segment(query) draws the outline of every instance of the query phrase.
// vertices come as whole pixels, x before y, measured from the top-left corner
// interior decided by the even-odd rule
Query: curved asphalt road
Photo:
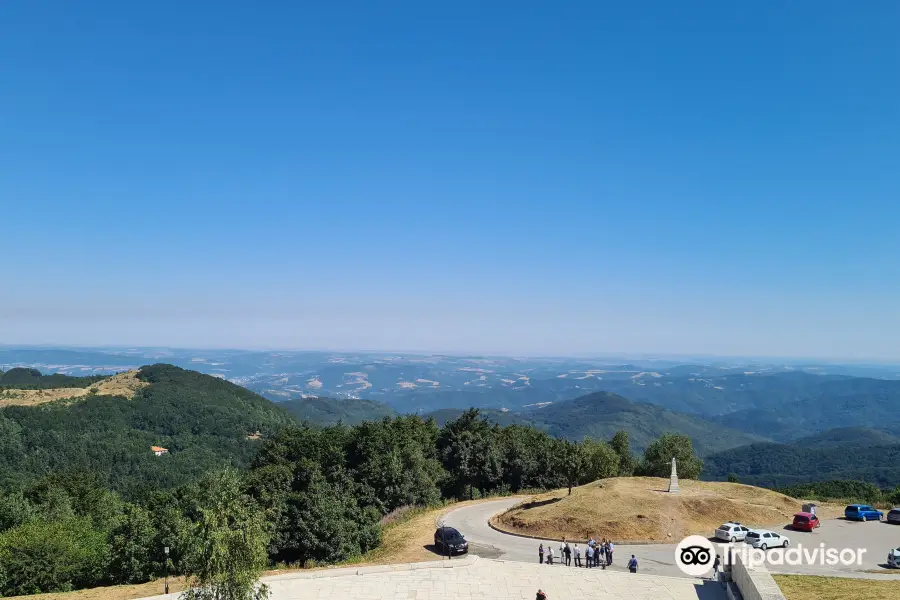
[[[865,571],[878,570],[885,561],[888,549],[900,546],[900,526],[874,522],[862,523],[834,519],[824,521],[821,528],[812,533],[784,531],[795,548],[798,544],[813,550],[823,543],[829,548],[866,548],[862,565],[849,567],[841,566],[833,567],[822,565],[782,566],[769,566],[770,570],[777,571],[821,575],[864,577],[879,577]],[[508,498],[468,506],[450,511],[444,518],[444,524],[457,528],[470,541],[470,551],[478,556],[538,564],[538,546],[541,540],[520,537],[495,531],[487,523],[489,518],[521,502],[523,498]],[[674,544],[627,545],[617,543],[612,570],[623,570],[632,553],[637,556],[641,573],[685,577],[675,564]],[[560,543],[552,542],[555,551]],[[712,532],[697,532],[706,535]]]

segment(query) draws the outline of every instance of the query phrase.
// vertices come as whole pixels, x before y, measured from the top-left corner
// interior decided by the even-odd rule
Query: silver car
[[[750,529],[742,525],[738,522],[727,522],[716,529],[714,537],[727,542],[743,541]]]

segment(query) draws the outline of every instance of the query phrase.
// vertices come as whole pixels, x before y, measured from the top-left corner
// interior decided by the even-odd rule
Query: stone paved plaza
[[[419,568],[408,570],[316,577],[287,575],[265,578],[272,591],[272,600],[346,599],[359,600],[442,600],[533,600],[538,588],[544,589],[550,600],[671,600],[725,600],[726,594],[718,584],[694,579],[604,571],[600,569],[563,569],[531,564],[484,559],[478,559],[465,566],[450,568]]]

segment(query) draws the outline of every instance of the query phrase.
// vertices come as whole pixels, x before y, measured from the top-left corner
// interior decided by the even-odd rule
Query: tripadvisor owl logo
[[[712,567],[716,553],[714,545],[705,537],[696,535],[685,537],[675,548],[675,562],[679,569],[687,575],[694,577],[700,577],[709,571]]]

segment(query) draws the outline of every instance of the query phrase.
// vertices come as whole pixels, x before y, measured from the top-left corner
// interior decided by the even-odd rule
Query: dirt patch
[[[571,497],[565,489],[543,494],[494,518],[491,523],[501,530],[549,539],[569,539],[608,538],[622,542],[675,542],[690,534],[712,535],[718,526],[729,520],[739,521],[751,527],[776,526],[791,522],[793,515],[801,509],[801,501],[766,489],[731,483],[682,480],[680,494],[667,494],[668,479],[631,477],[605,479],[573,489]],[[819,512],[824,517],[840,514],[843,507],[820,505]]]
[[[67,399],[76,399],[92,394],[111,396],[122,396],[131,399],[139,389],[145,387],[150,384],[137,378],[137,370],[119,373],[85,388],[58,388],[38,390],[27,390],[9,389],[0,391],[0,407],[14,405],[29,406]]]
[[[5,600],[131,600],[164,594],[164,579],[159,579],[142,584],[110,586],[93,588],[69,592],[51,593],[23,596],[4,597]],[[169,589],[170,593],[182,592],[185,588],[184,578],[180,577],[169,578]]]
[[[788,600],[895,600],[900,597],[900,581],[891,581],[864,579],[855,579],[832,577],[791,575],[772,575]]]

